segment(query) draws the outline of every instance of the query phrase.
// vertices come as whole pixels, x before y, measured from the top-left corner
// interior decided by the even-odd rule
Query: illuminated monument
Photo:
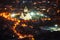
[[[21,14],[20,18],[25,19],[23,20],[28,20],[32,19],[30,13],[29,15],[29,11],[27,7],[26,6]]]

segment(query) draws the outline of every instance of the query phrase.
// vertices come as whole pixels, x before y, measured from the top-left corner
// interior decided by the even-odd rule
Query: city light
[[[41,10],[45,10],[47,9],[43,9]]]
[[[57,27],[59,25],[56,24],[53,26]]]
[[[47,40],[51,39],[49,40],[57,40],[55,39],[59,40],[60,39],[59,36],[54,36],[58,34],[59,35],[60,35],[59,31],[60,33],[60,13],[59,4],[59,0],[7,0],[3,1],[5,0],[0,0],[0,39],[3,40],[45,40],[43,39]]]
[[[15,14],[11,14],[11,17],[15,17],[17,15]]]
[[[27,14],[26,15],[23,19],[25,20],[29,20],[33,18],[32,17],[29,13]]]
[[[33,12],[30,13],[31,16],[35,16],[35,13]]]
[[[44,14],[39,14],[42,16],[44,16]]]

